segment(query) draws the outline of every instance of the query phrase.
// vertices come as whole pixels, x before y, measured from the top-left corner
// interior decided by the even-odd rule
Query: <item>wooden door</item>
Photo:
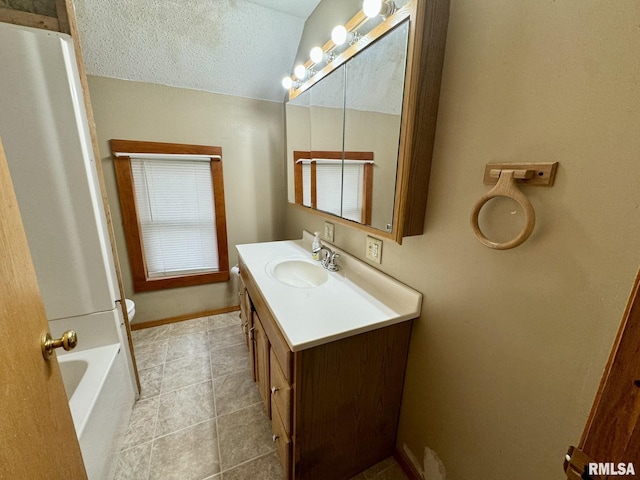
[[[578,448],[570,447],[565,464],[565,470],[568,479],[575,480],[617,478],[624,472],[627,476],[632,470],[636,473],[626,478],[640,478],[640,292],[640,273],[639,271],[630,297],[589,417],[587,421]]]
[[[0,410],[2,414],[0,433],[0,479],[83,479],[87,478],[55,354],[48,362],[43,358],[40,341],[42,333],[48,331],[48,325],[9,172],[4,152],[0,142],[0,327],[3,343],[0,353]]]

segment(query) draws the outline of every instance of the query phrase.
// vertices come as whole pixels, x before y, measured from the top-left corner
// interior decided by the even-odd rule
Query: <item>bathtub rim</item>
[[[75,360],[82,360],[87,362],[88,366],[73,394],[68,400],[78,440],[81,439],[88,421],[109,373],[121,349],[121,343],[116,343],[76,352],[64,353],[57,358],[62,373],[64,368],[62,364]]]

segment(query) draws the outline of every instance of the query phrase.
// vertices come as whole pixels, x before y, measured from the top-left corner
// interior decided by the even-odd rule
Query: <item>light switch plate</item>
[[[381,263],[382,247],[383,241],[376,238],[367,235],[366,244],[366,258],[374,262],[379,264]]]
[[[334,224],[333,224],[329,222],[325,222],[324,225],[324,239],[330,242],[334,242]]]

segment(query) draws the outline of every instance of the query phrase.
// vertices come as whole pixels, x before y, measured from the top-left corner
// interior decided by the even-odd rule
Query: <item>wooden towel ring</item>
[[[501,171],[497,184],[476,203],[473,209],[471,217],[471,223],[473,231],[475,235],[481,243],[490,248],[500,250],[510,249],[518,246],[528,239],[532,232],[535,226],[535,212],[533,206],[526,196],[520,191],[515,182],[514,175],[516,171],[507,169]],[[487,201],[498,196],[502,196],[511,198],[517,202],[524,210],[526,223],[523,229],[518,236],[508,242],[500,243],[489,240],[482,232],[478,223],[479,212]]]

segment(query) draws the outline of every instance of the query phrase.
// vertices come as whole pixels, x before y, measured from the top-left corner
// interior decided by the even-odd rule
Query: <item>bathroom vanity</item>
[[[305,232],[303,240],[244,245],[238,245],[240,265],[241,315],[250,353],[252,372],[266,410],[272,421],[273,439],[287,479],[347,479],[393,454],[412,322],[419,315],[422,295],[338,249],[340,270],[333,272],[326,271],[311,256],[311,236]]]

